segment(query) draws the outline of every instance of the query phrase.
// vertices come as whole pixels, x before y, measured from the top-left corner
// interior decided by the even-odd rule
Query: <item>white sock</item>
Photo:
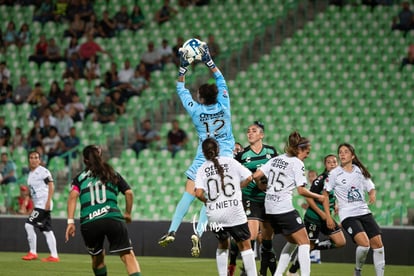
[[[358,246],[357,245],[356,252],[356,269],[362,270],[362,267],[365,263],[367,255],[369,251],[370,247]]]
[[[57,258],[58,258],[58,255],[56,245],[56,240],[53,231],[47,231],[49,232],[44,231],[43,234],[45,235],[48,246],[52,257]]]
[[[376,273],[376,276],[383,276],[384,274],[385,260],[385,256],[384,247],[380,247],[382,248],[373,249],[373,260]]]
[[[291,255],[296,248],[297,245],[289,242],[287,242],[283,248],[281,252],[277,267],[277,269],[274,275],[275,276],[283,276],[284,273],[289,264],[291,256]]]
[[[26,223],[25,222],[25,227],[27,234],[28,243],[29,243],[30,252],[34,254],[37,254],[37,236],[35,231],[33,225]]]
[[[304,245],[299,245],[298,250],[298,258],[301,272],[301,276],[306,276],[310,275],[310,245],[308,244],[302,244]]]
[[[229,250],[227,249],[217,249],[216,252],[216,259],[218,274],[220,276],[227,276],[227,268],[228,256]]]
[[[257,272],[255,258],[254,253],[252,249],[247,249],[249,250],[242,251],[240,252],[244,266],[247,276],[257,276]]]

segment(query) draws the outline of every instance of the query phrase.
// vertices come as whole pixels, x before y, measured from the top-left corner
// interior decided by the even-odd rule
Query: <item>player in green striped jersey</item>
[[[260,275],[265,275],[268,267],[273,275],[276,269],[276,262],[272,246],[273,231],[270,225],[264,223],[265,217],[265,210],[264,206],[265,196],[265,192],[259,189],[255,182],[250,182],[247,187],[242,189],[242,198],[246,214],[248,218],[248,223],[252,242],[256,240],[259,233],[259,228],[262,232],[262,237]],[[256,121],[248,127],[247,134],[249,145],[241,152],[236,155],[235,159],[245,166],[253,173],[262,165],[266,163],[270,158],[277,156],[277,152],[275,148],[271,146],[263,144],[264,132],[264,126],[260,121]],[[230,255],[229,274],[231,276],[235,269],[236,260],[238,253],[237,247],[232,244]]]
[[[343,247],[346,242],[343,232],[337,222],[334,222],[335,224],[334,230],[327,227],[323,204],[310,198],[306,198],[307,202],[309,206],[306,211],[304,217],[304,221],[310,242],[310,250],[324,250]],[[323,194],[324,186],[325,181],[330,171],[338,166],[337,157],[331,154],[324,157],[325,171],[316,178],[312,183],[309,191],[320,194]],[[331,213],[335,212],[336,199],[332,190],[329,194],[329,208]],[[296,273],[299,268],[299,262],[295,256],[292,266],[289,269],[288,275],[297,275]],[[316,243],[320,232],[329,237],[329,239]]]
[[[66,231],[66,241],[75,235],[75,229],[74,218],[77,200],[79,197],[81,209],[80,212],[81,233],[86,247],[92,258],[92,266],[95,276],[107,276],[107,271],[106,266],[104,261],[105,253],[103,246],[105,236],[108,240],[110,253],[115,253],[119,254],[130,276],[141,276],[139,263],[136,259],[128,232],[126,224],[131,222],[131,214],[133,202],[133,193],[130,187],[120,174],[115,171],[109,164],[103,161],[101,150],[98,146],[90,145],[83,149],[83,157],[86,168],[72,180],[71,189],[68,201],[68,223]],[[125,196],[126,206],[123,214],[118,206],[117,197],[120,192]]]

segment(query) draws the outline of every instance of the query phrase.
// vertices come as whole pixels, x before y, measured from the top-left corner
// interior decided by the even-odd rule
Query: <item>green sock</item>
[[[97,269],[93,269],[95,276],[107,276],[107,269],[105,265],[104,267]]]
[[[136,272],[129,275],[130,276],[141,276],[141,272]]]

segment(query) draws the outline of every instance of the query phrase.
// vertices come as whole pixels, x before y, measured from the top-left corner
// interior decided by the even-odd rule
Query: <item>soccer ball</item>
[[[183,52],[183,56],[190,64],[196,60],[201,60],[202,58],[202,52],[200,51],[200,47],[206,43],[195,38],[192,38],[188,40],[183,43],[181,50]]]

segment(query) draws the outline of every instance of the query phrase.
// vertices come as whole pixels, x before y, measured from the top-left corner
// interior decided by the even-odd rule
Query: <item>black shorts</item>
[[[268,221],[271,225],[275,234],[282,234],[286,236],[296,232],[302,228],[306,227],[305,226],[302,219],[299,214],[296,210],[287,213],[281,214],[267,214],[267,219]]]
[[[341,231],[341,229],[337,223],[338,222],[334,221],[335,225],[335,227],[333,230],[328,228],[325,221],[322,221],[318,223],[313,222],[315,221],[307,220],[305,216],[304,221],[309,239],[314,241],[318,239],[320,233],[322,233],[327,236],[329,236],[336,233]]]
[[[128,232],[126,224],[124,221],[108,218],[104,218],[102,219],[98,219],[94,221],[83,224],[81,224],[81,231],[84,242],[90,255],[98,255],[102,253],[104,241],[106,236],[109,243],[109,249],[110,253],[115,253],[124,251],[128,250],[132,250],[132,244]]]
[[[373,217],[372,214],[368,214],[364,215],[355,217],[349,217],[343,220],[342,223],[342,228],[350,235],[353,240],[355,236],[355,235],[361,232],[366,232],[367,235],[369,239],[376,236],[381,234],[381,232],[380,228]]]
[[[227,240],[231,236],[237,242],[246,241],[244,240],[249,240],[251,235],[248,227],[248,223],[245,223],[240,225],[229,227],[224,227],[213,230],[217,239],[221,241]]]
[[[248,220],[256,220],[263,221],[266,219],[266,215],[265,211],[264,202],[260,202],[252,201],[249,199],[243,196],[242,199],[244,209]]]
[[[51,211],[37,208],[35,208],[29,216],[26,221],[27,223],[32,225],[38,228],[41,232],[45,231],[47,232],[52,230],[51,219]]]

